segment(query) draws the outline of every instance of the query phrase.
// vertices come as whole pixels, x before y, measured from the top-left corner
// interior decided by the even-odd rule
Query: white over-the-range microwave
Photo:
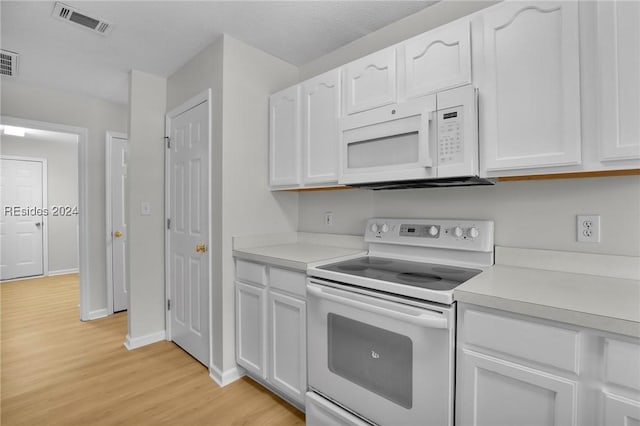
[[[479,178],[478,127],[478,92],[472,85],[466,85],[398,104],[394,104],[346,117],[340,120],[341,142],[339,183],[354,186],[382,189],[441,186],[492,184],[492,180]]]

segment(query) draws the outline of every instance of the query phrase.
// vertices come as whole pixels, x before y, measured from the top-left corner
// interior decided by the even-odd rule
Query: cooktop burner
[[[449,291],[481,272],[480,270],[443,265],[366,256],[361,258],[320,266],[318,269],[393,283],[439,291]]]

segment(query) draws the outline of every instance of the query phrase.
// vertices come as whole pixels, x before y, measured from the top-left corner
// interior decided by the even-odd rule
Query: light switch
[[[151,207],[149,202],[142,202],[141,205],[141,215],[146,216],[152,215],[151,214]]]

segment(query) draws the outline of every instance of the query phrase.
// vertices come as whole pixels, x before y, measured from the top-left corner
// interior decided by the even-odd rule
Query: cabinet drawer
[[[269,280],[271,288],[285,291],[289,293],[294,294],[306,299],[306,274],[304,273],[291,271],[286,269],[271,267],[270,269]]]
[[[605,373],[605,382],[623,386],[640,391],[640,345],[611,339],[605,339],[605,360],[606,364]]]
[[[580,349],[578,332],[528,320],[523,320],[507,316],[500,316],[469,309],[464,311],[464,339],[466,343],[537,363],[554,367],[574,373],[579,375],[579,361]]]
[[[236,278],[242,281],[254,283],[262,286],[266,286],[266,269],[265,265],[260,264],[237,259],[236,262]]]

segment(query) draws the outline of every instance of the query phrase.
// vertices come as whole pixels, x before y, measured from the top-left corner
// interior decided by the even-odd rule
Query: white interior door
[[[127,233],[125,193],[127,178],[127,151],[128,143],[127,139],[119,137],[110,137],[110,175],[111,201],[110,205],[111,225],[111,265],[113,293],[113,312],[128,310],[128,284],[126,278],[126,255]]]
[[[0,170],[0,203],[2,210],[0,214],[0,279],[5,280],[40,275],[44,274],[43,232],[44,224],[43,162],[38,161],[11,159],[2,158]]]
[[[168,250],[170,298],[169,305],[171,339],[205,365],[209,366],[209,267],[210,257],[208,248],[209,240],[209,111],[208,102],[205,101],[173,117],[170,116],[169,191],[169,213]]]

